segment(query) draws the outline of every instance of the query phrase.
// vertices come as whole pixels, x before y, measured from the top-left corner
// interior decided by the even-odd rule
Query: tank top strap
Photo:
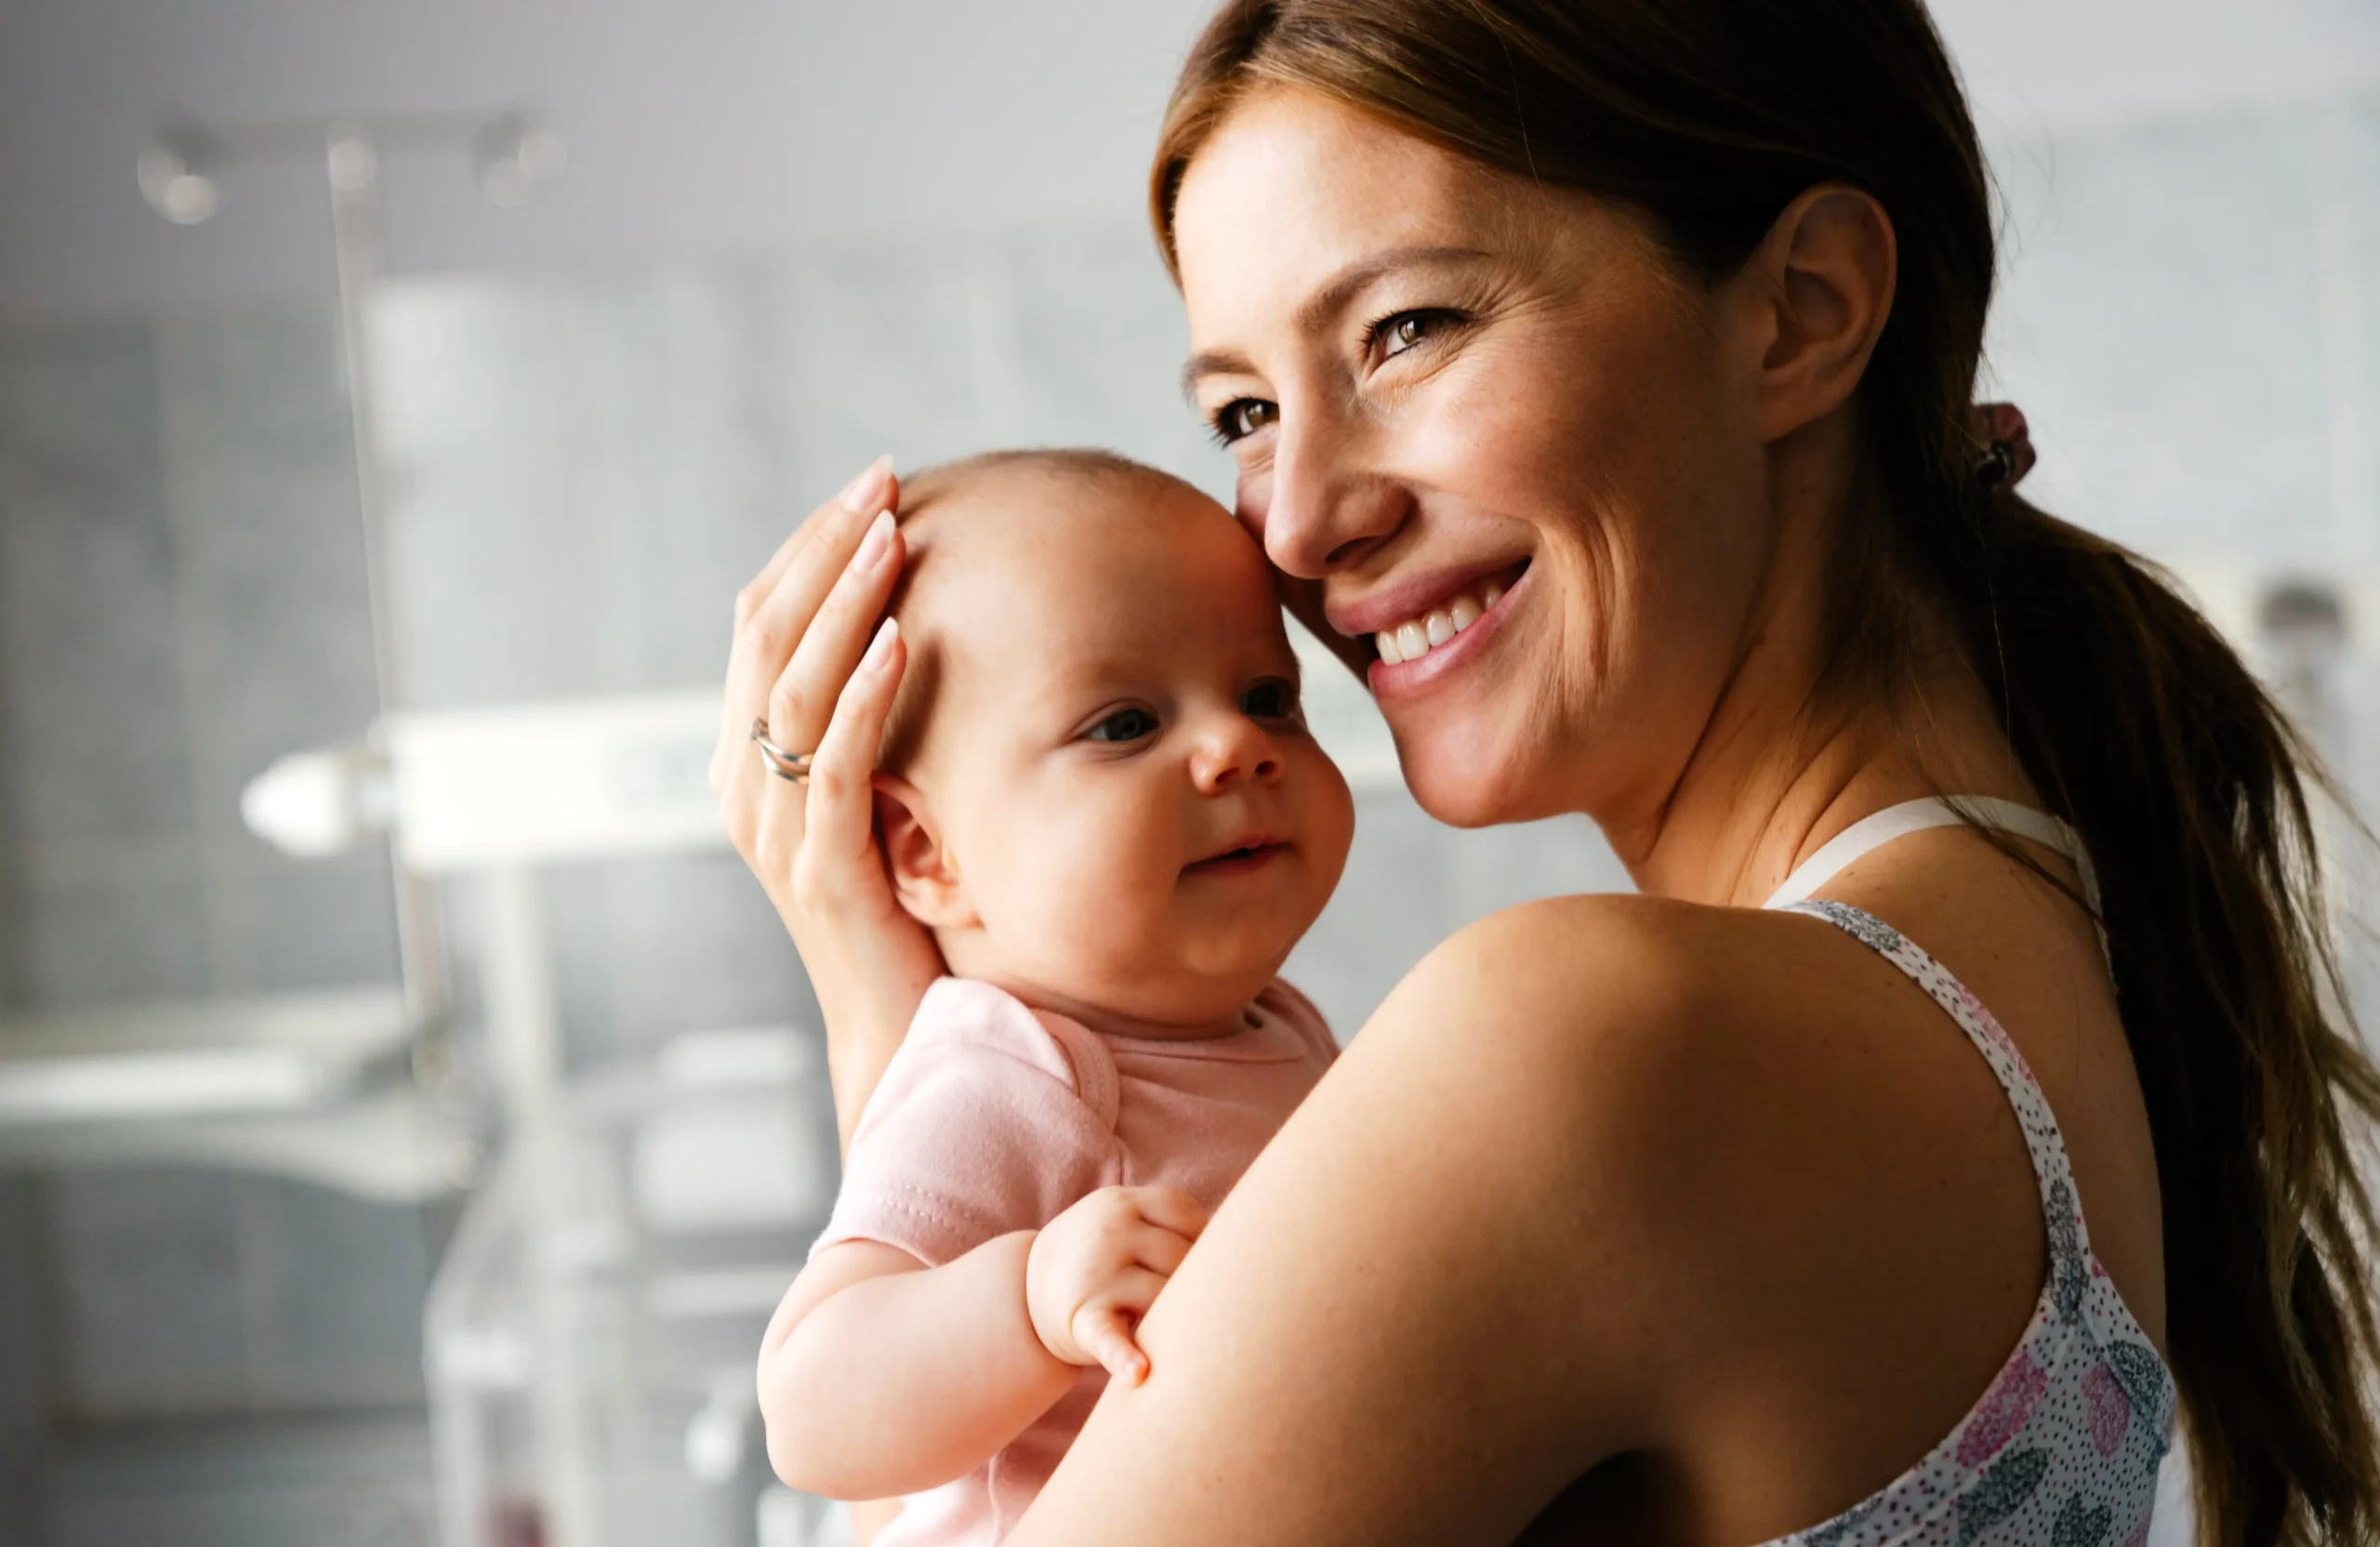
[[[1835,1518],[1770,1547],[1895,1547],[1924,1539],[1977,1547],[2041,1542],[2144,1540],[2153,1514],[2159,1463],[2168,1448],[2175,1410],[2171,1379],[2151,1343],[2094,1258],[2062,1131],[2034,1074],[1998,1020],[1939,962],[1884,921],[1858,908],[1813,895],[1851,862],[1902,835],[1963,822],[1995,828],[2048,846],[2076,865],[2083,898],[2096,917],[2100,909],[2096,878],[2078,836],[2065,823],[2010,802],[1968,797],[1910,802],[1855,824],[1801,865],[1767,906],[1820,919],[1881,956],[1931,997],[1984,1058],[2019,1122],[2044,1214],[2048,1263],[2033,1321],[1992,1386],[1932,1453],[1885,1488]]]
[[[2062,855],[2077,867],[2085,904],[2096,919],[2100,915],[2100,895],[2095,868],[2079,834],[2067,823],[2038,810],[1987,796],[1921,799],[1893,806],[1853,824],[1818,849],[1792,873],[1764,906],[1777,909],[1808,899],[1856,861],[1902,837],[1928,829],[1964,825],[1984,826],[2031,840]]]
[[[1791,903],[1778,909],[1818,918],[1843,931],[1881,956],[1928,994],[1967,1037],[1995,1076],[2017,1118],[2041,1196],[2051,1260],[2050,1285],[2061,1319],[2070,1322],[2080,1316],[2091,1273],[2091,1248],[2062,1132],[2034,1074],[2012,1038],[1977,998],[1935,959],[1880,919],[1847,905],[1824,899]]]

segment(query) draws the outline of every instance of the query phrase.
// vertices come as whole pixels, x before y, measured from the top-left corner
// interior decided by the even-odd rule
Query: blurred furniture
[[[622,1547],[664,1540],[694,1547],[818,1547],[839,1513],[774,1487],[764,1454],[752,1371],[763,1329],[831,1204],[835,1164],[831,1117],[814,1038],[785,1028],[681,1035],[649,1064],[609,1069],[556,1091],[469,1205],[430,1301],[425,1335],[443,1547]]]
[[[702,691],[465,712],[388,716],[373,746],[293,753],[257,779],[243,802],[250,826],[291,853],[326,853],[388,833],[406,871],[479,889],[484,1060],[499,1103],[503,1148],[465,1210],[426,1310],[425,1337],[442,1539],[446,1547],[595,1547],[664,1540],[704,1547],[810,1547],[837,1517],[821,1503],[771,1490],[751,1373],[762,1329],[833,1200],[833,1117],[815,1034],[786,1026],[685,1032],[651,1059],[567,1076],[540,873],[549,865],[723,847],[725,840],[707,773],[722,710],[716,694]]]

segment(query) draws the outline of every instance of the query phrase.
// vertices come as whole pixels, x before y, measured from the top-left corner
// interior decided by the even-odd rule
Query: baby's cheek
[[[1154,966],[1150,954],[1167,935],[1176,872],[1159,863],[1158,845],[1115,830],[1117,824],[1090,820],[1051,824],[1035,875],[1038,947],[1072,975],[1094,977]],[[1076,813],[1078,819],[1093,815],[1087,810]]]

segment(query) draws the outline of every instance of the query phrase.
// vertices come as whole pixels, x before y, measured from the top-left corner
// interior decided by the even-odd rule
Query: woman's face
[[[1469,826],[1586,810],[1609,829],[1657,819],[1752,637],[1773,545],[1769,474],[1752,392],[1763,346],[1744,298],[1688,278],[1659,253],[1636,222],[1598,201],[1503,177],[1309,93],[1276,88],[1236,106],[1190,166],[1177,202],[1176,242],[1195,352],[1189,377],[1199,406],[1238,460],[1238,511],[1288,574],[1318,581],[1332,627],[1380,641],[1368,676],[1418,800],[1440,819]]]

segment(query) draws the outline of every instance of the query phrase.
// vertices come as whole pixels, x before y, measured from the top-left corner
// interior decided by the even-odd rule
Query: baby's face
[[[1336,887],[1353,834],[1348,787],[1303,725],[1297,667],[1262,552],[1223,508],[1188,490],[1010,471],[988,476],[929,506],[916,529],[918,607],[903,607],[915,665],[933,674],[929,719],[907,774],[945,873],[940,891],[904,884],[911,907],[935,924],[953,972],[995,982],[1056,1009],[1077,1004],[1146,1022],[1193,1026],[1234,1012],[1275,975]],[[909,872],[917,855],[894,853],[896,872]]]

